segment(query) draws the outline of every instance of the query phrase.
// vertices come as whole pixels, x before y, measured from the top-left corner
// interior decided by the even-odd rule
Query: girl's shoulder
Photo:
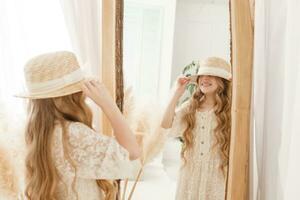
[[[188,114],[189,109],[190,101],[187,101],[178,106],[175,110],[175,116],[178,118],[182,118],[187,112]]]
[[[70,135],[70,136],[74,134],[81,134],[94,133],[95,131],[91,128],[85,124],[80,122],[67,122],[66,125],[67,131]],[[62,131],[62,127],[60,123],[56,123],[55,127],[55,131],[57,132],[61,132]]]
[[[84,144],[87,145],[96,141],[103,140],[104,140],[106,136],[97,132],[96,131],[85,124],[80,122],[69,122],[67,129],[68,134],[70,143],[76,146]]]
[[[90,127],[83,123],[79,122],[69,122],[67,128],[68,126],[68,131],[71,133],[82,133],[80,134],[89,133],[94,133],[95,131]]]
[[[68,127],[69,129],[72,128],[89,129],[92,129],[89,127],[85,124],[81,122],[68,122]]]
[[[191,103],[191,100],[188,100],[186,101],[180,105],[178,106],[176,110],[187,110],[189,107]]]

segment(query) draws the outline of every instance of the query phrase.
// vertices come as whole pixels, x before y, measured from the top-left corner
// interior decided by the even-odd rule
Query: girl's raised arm
[[[105,86],[97,81],[91,80],[92,81],[87,81],[82,85],[82,89],[85,94],[90,98],[98,105],[99,105],[109,120],[111,124],[114,131],[115,136],[119,144],[123,146],[129,153],[131,160],[135,160],[141,156],[141,149],[138,144],[134,135],[126,121],[124,117],[115,103],[112,98]]]
[[[188,83],[189,83],[190,79],[186,77],[181,77],[183,78],[178,78],[177,81],[176,89],[170,101],[164,114],[163,119],[161,125],[161,127],[167,129],[172,127],[172,124],[175,112],[175,109],[178,101],[183,94]]]

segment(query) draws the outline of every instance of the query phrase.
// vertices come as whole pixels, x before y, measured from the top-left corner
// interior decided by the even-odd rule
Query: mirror
[[[230,63],[230,27],[229,0],[128,0],[124,0],[123,43],[123,63],[125,94],[124,101],[124,111],[141,145],[145,146],[149,144],[148,138],[153,138],[155,134],[159,134],[158,127],[161,123],[164,112],[170,100],[173,86],[179,76],[186,76],[195,75],[200,65],[199,63],[209,57],[218,57]],[[182,136],[173,138],[165,139],[163,144],[159,143],[152,144],[149,158],[143,167],[141,175],[133,194],[132,199],[161,199],[166,200],[178,198],[179,193],[183,193],[187,191],[180,191],[187,189],[191,194],[190,199],[195,198],[195,192],[197,199],[225,199],[226,181],[205,188],[194,190],[192,186],[188,187],[181,182],[184,175],[181,168],[183,161],[181,157],[181,151],[184,145]],[[195,84],[189,84],[179,103],[189,100],[195,89]],[[213,182],[209,177],[205,180],[202,175],[201,180],[193,177],[185,177],[196,184],[207,181],[207,184]],[[136,177],[132,177],[126,184],[127,192],[133,187]],[[136,164],[136,173],[141,172],[141,167]],[[214,194],[214,190],[219,191],[222,195]]]

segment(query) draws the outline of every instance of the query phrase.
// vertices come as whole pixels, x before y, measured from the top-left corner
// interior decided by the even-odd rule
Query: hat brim
[[[83,82],[87,79],[85,79],[78,82],[67,86],[54,91],[49,92],[41,94],[30,94],[25,92],[18,94],[14,95],[14,96],[19,98],[36,99],[42,99],[59,97],[68,95],[83,91],[81,90]]]

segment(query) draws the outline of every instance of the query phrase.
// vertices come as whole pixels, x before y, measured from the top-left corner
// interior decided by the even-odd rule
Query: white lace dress
[[[221,160],[218,153],[212,150],[212,146],[215,142],[213,131],[217,124],[214,111],[196,112],[196,126],[193,131],[194,137],[194,145],[192,150],[188,151],[186,155],[187,159],[187,163],[184,166],[183,162],[180,170],[179,179],[177,185],[176,200],[225,200],[225,190],[226,180],[219,168]],[[187,103],[177,109],[173,122],[172,127],[169,131],[170,136],[177,137],[182,136],[186,126],[182,119],[183,115],[187,112],[188,104]]]
[[[101,192],[96,183],[96,179],[113,179],[126,178],[130,171],[129,153],[123,147],[119,145],[115,139],[96,132],[91,129],[82,123],[74,122],[69,124],[68,130],[70,147],[69,148],[69,154],[77,169],[77,178],[75,179],[75,171],[64,155],[62,140],[62,129],[58,124],[56,127],[54,133],[54,143],[52,152],[54,161],[62,181],[60,181],[58,186],[59,190],[59,200],[71,200],[76,199],[76,193],[77,192],[79,200],[103,200]],[[73,179],[75,182],[75,186],[76,191],[75,193],[72,188]]]

